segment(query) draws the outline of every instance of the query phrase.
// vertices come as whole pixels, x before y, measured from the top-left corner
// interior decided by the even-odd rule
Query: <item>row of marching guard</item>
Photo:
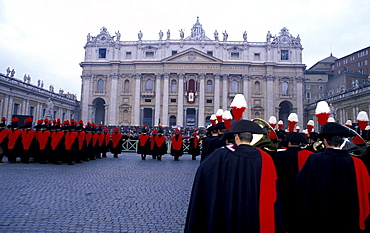
[[[49,163],[60,164],[64,163],[71,165],[85,161],[93,160],[107,156],[107,152],[111,152],[116,159],[121,152],[122,148],[122,135],[119,130],[116,126],[111,134],[107,128],[103,129],[102,125],[98,125],[88,122],[85,126],[82,120],[78,122],[72,119],[70,121],[66,120],[61,123],[60,119],[53,120],[43,119],[38,120],[36,125],[34,126],[35,130],[32,129],[32,118],[25,119],[23,127],[18,127],[18,118],[14,117],[9,125],[6,125],[6,118],[2,117],[0,125],[0,163],[5,155],[10,163],[16,163],[18,158],[23,163],[37,162],[42,164]]]

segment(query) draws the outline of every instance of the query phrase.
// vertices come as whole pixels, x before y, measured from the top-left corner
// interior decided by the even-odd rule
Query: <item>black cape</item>
[[[268,233],[275,232],[281,232],[282,219],[278,218],[281,214],[277,199],[276,174],[274,165],[270,156],[261,150],[247,145],[235,146],[228,146],[217,149],[202,162],[197,170],[193,185],[187,216],[185,227],[185,232],[264,232]],[[261,174],[264,174],[263,179]]]
[[[311,154],[298,174],[296,179],[295,194],[295,205],[296,209],[294,222],[296,223],[292,232],[326,232],[347,233],[360,232],[360,223],[364,225],[364,220],[369,212],[369,204],[370,180],[365,166],[359,159],[349,155],[348,151],[336,149],[327,149],[323,152]],[[361,216],[359,210],[363,211]]]

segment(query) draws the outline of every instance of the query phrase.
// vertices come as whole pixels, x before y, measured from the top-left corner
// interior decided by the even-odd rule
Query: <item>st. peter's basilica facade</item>
[[[259,118],[266,119],[273,115],[287,123],[289,113],[296,112],[299,118],[303,120],[303,87],[305,66],[302,62],[302,47],[299,35],[295,38],[285,26],[275,37],[268,31],[264,42],[248,42],[247,33],[241,33],[241,41],[229,41],[227,31],[211,33],[207,36],[198,18],[191,30],[191,35],[185,35],[181,29],[175,36],[169,31],[165,32],[159,31],[158,38],[144,41],[142,31],[138,32],[138,41],[123,41],[118,30],[113,37],[105,27],[101,28],[99,34],[95,36],[88,35],[85,47],[85,58],[81,64],[82,70],[81,119],[87,121],[109,125],[156,126],[160,124],[164,126],[205,127],[209,122],[209,117],[219,109],[230,110],[230,105],[235,95],[240,93],[244,95],[247,102],[247,109],[244,114],[245,119]]]

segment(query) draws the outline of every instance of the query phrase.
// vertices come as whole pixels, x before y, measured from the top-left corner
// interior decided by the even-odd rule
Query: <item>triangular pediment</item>
[[[179,53],[173,55],[162,60],[163,63],[210,63],[215,64],[215,63],[219,64],[223,61],[219,59],[202,52],[198,50],[193,48],[189,48],[189,49],[183,51]]]

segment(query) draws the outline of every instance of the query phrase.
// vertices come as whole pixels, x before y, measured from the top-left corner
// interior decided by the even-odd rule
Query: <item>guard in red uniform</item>
[[[107,128],[105,128],[103,129],[104,137],[102,145],[102,157],[107,157],[107,154],[109,150],[111,141],[111,136],[109,132],[109,129]]]
[[[31,161],[31,156],[32,158],[34,153],[36,142],[36,131],[34,130],[32,130],[32,118],[26,118],[24,121],[24,130],[22,130],[22,134],[21,136],[22,140],[23,152],[22,150],[21,161],[23,163],[30,163]]]
[[[208,156],[199,166],[195,176],[188,209],[184,232],[238,232],[271,233],[283,232],[281,216],[281,211],[279,208],[278,191],[276,183],[277,179],[274,163],[270,155],[260,149],[250,145],[254,134],[267,134],[267,132],[256,123],[248,120],[240,120],[233,123],[229,131],[230,134],[235,134],[235,141],[236,145],[228,145],[216,150]]]
[[[159,127],[158,134],[155,138],[154,149],[154,155],[159,161],[162,160],[162,156],[167,153],[167,149],[166,138],[163,134],[164,133],[162,127]]]
[[[9,131],[10,130],[6,129],[6,117],[2,117],[1,120],[2,122],[0,124],[0,163],[3,163],[3,156],[6,155],[7,148],[8,142],[8,137]]]
[[[16,163],[17,161],[17,157],[19,157],[22,152],[22,147],[23,149],[22,143],[22,139],[21,137],[22,131],[18,129],[18,121],[19,121],[17,117],[13,117],[11,124],[7,126],[10,130],[8,136],[8,142],[7,151],[8,161],[11,163]]]
[[[64,154],[65,133],[62,129],[62,127],[68,127],[68,125],[64,126],[63,124],[62,126],[59,118],[56,125],[54,126],[50,136],[51,140],[50,144],[51,148],[51,151],[49,157],[49,161],[55,164],[61,164],[63,160]]]
[[[196,160],[196,158],[199,154],[200,156],[200,145],[198,136],[196,132],[193,132],[189,140],[190,144],[188,153],[192,155],[192,160]]]
[[[48,159],[50,163],[51,162],[55,162],[51,159],[54,155],[51,152],[51,147],[50,143],[51,139],[51,130],[56,126],[54,125],[52,126],[50,130],[48,130],[46,125],[43,125],[44,121],[40,118],[35,126],[36,131],[37,151],[37,152],[34,157],[34,160],[41,163],[46,163]]]
[[[119,129],[119,127],[115,127],[113,131],[114,131],[111,136],[112,138],[112,145],[110,150],[113,155],[114,155],[114,158],[118,158],[118,156],[122,151],[122,134]]]
[[[180,158],[183,154],[183,141],[180,130],[179,129],[175,129],[174,131],[174,135],[171,138],[171,155],[174,157],[174,161],[179,161],[179,156]]]
[[[155,139],[158,134],[158,130],[157,129],[153,129],[153,130],[150,137],[150,150],[149,154],[152,155],[152,159],[156,159],[155,146]]]
[[[146,133],[148,132],[145,125],[142,128],[141,133],[139,137],[138,147],[137,150],[137,154],[140,154],[142,160],[146,160],[146,155],[150,153],[150,136]]]
[[[68,164],[69,165],[74,165],[77,160],[78,150],[79,145],[78,138],[78,134],[75,130],[75,125],[69,125],[68,127],[68,120],[63,129],[65,130],[65,155],[66,161]]]

